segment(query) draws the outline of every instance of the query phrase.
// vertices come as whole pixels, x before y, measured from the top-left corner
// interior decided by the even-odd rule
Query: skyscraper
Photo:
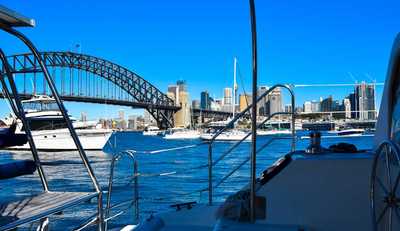
[[[345,98],[343,101],[343,107],[345,114],[345,119],[349,119],[352,118],[351,113],[351,103],[349,98]]]
[[[180,110],[176,112],[174,116],[175,126],[178,127],[186,127],[190,125],[191,121],[191,109],[190,111],[191,103],[189,93],[187,92],[187,88],[186,81],[182,80],[178,80],[176,85],[169,85],[168,88],[168,94],[167,92],[168,97],[169,97],[175,101],[175,105],[179,106],[182,108]]]
[[[367,84],[364,82],[360,83],[362,84],[357,85],[355,91],[358,108],[359,114],[359,119],[362,120],[375,120],[376,118],[375,103],[375,86],[372,84]]]
[[[257,105],[258,115],[262,116],[266,116],[267,115],[267,111],[270,111],[266,109],[268,99],[268,95],[264,97],[259,101],[258,100]],[[266,92],[269,88],[266,86],[261,86],[257,91],[257,97],[259,97]]]
[[[321,103],[318,101],[312,100],[311,103],[311,111],[315,113],[316,112],[320,112],[321,110]]]
[[[232,88],[224,88],[224,105],[232,105]]]
[[[192,108],[195,109],[200,109],[200,101],[198,100],[192,100]]]
[[[242,111],[246,109],[248,105],[249,106],[252,102],[252,99],[251,95],[247,94],[240,94],[239,99],[239,111]]]
[[[353,119],[357,119],[358,117],[358,112],[357,101],[356,97],[357,98],[355,93],[354,92],[350,94],[349,94],[348,98],[350,102],[351,114],[351,118]]]
[[[332,112],[333,110],[333,100],[332,96],[330,96],[327,98],[322,100],[321,105],[321,111],[324,112]]]
[[[282,112],[283,106],[282,101],[281,88],[276,88],[269,94],[268,95],[268,100],[266,104],[267,106],[266,105],[267,112],[266,110],[266,115],[270,115],[278,112]]]
[[[303,112],[306,113],[311,113],[312,111],[312,105],[310,101],[306,101],[305,103],[304,101],[303,108]]]
[[[175,104],[175,105],[179,106],[179,86],[177,85],[169,85],[168,88],[167,96],[173,100],[174,100]]]
[[[211,103],[210,100],[209,93],[207,91],[203,91],[202,93],[201,91],[201,95],[200,108],[206,110],[210,110]]]

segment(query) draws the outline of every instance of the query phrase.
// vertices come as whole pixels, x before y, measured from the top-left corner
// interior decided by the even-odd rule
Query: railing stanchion
[[[134,186],[135,194],[134,192],[135,208],[135,220],[136,224],[139,224],[139,197],[138,180],[138,168],[136,156],[135,155],[134,166]]]
[[[208,181],[209,201],[209,205],[212,205],[213,190],[212,173],[212,164],[213,166],[212,159],[212,142],[210,142],[209,145],[208,162]]]

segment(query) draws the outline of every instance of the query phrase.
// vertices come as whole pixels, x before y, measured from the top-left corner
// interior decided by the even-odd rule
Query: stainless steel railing
[[[105,226],[105,230],[107,230],[108,221],[113,219],[121,215],[126,212],[123,210],[119,211],[116,215],[110,216],[111,209],[123,206],[124,205],[129,205],[128,208],[133,204],[133,211],[136,225],[139,221],[139,201],[138,178],[138,165],[136,157],[136,151],[131,150],[127,150],[118,153],[112,158],[111,162],[109,178],[108,191],[106,203],[105,214],[104,212],[105,218],[104,217]],[[133,163],[133,168],[134,194],[133,198],[125,201],[120,202],[112,206],[111,205],[111,201],[113,189],[115,164],[119,160],[125,156],[128,157]]]
[[[208,201],[209,205],[212,205],[213,199],[213,166],[217,163],[223,159],[236,148],[245,140],[251,135],[251,131],[244,137],[240,140],[223,154],[214,162],[213,159],[213,144],[220,135],[229,128],[236,124],[234,123],[244,116],[252,109],[252,105],[257,103],[277,88],[283,88],[287,90],[291,96],[291,112],[278,112],[274,113],[268,117],[263,121],[256,127],[258,128],[262,126],[276,115],[281,115],[285,114],[287,115],[291,115],[291,152],[295,151],[296,145],[295,117],[295,98],[294,93],[290,86],[281,84],[277,84],[270,88],[265,92],[258,97],[256,102],[252,102],[246,109],[237,114],[226,126],[218,131],[211,139],[208,143],[209,147],[208,148],[209,153],[208,154],[208,197],[209,195]],[[232,175],[237,169],[228,175]],[[241,166],[245,165],[243,163]]]
[[[98,199],[97,206],[98,214],[97,212],[98,228],[100,231],[104,230],[102,199],[102,191],[99,183],[89,162],[89,160],[85,152],[74,128],[62,100],[60,99],[58,91],[53,80],[50,75],[46,66],[36,47],[29,38],[19,31],[7,24],[0,22],[0,29],[15,37],[23,43],[32,53],[40,68],[54,98],[65,121],[72,139],[73,139],[74,143],[78,150],[79,155],[90,178]],[[23,113],[24,113],[15,84],[13,81],[13,74],[8,70],[9,65],[3,52],[1,52],[1,60],[5,69],[6,67],[6,73],[12,89],[12,92],[15,98],[15,108],[12,109],[17,109],[19,113],[17,115],[21,120],[25,120]],[[45,192],[49,191],[48,181],[41,165],[39,156],[29,131],[27,133],[29,144],[30,145],[35,162],[38,167],[39,176]],[[11,98],[9,104],[13,104]],[[26,130],[30,129],[28,125]]]
[[[107,199],[105,211],[105,222],[106,228],[108,221],[122,214],[122,211],[117,213],[116,215],[110,216],[110,210],[124,204],[134,203],[134,209],[135,223],[139,222],[139,181],[138,177],[154,177],[171,175],[194,172],[200,169],[208,169],[208,186],[192,192],[181,194],[179,195],[188,195],[196,193],[208,192],[208,201],[210,205],[212,205],[213,199],[213,190],[217,188],[247,163],[249,162],[250,156],[242,161],[218,181],[214,183],[212,175],[214,166],[215,166],[230,154],[252,134],[249,131],[243,138],[235,143],[225,151],[215,160],[212,159],[213,155],[213,145],[219,135],[220,135],[230,127],[250,110],[252,105],[249,105],[245,110],[241,112],[234,118],[225,127],[221,129],[214,135],[210,141],[207,141],[196,144],[153,151],[139,151],[129,150],[121,152],[114,156],[111,162]],[[160,155],[166,152],[189,149],[198,147],[204,145],[208,145],[208,149],[209,153],[208,158],[208,164],[205,164],[193,167],[189,169],[177,170],[161,173],[153,173],[149,174],[143,173],[139,173],[138,168],[139,164],[137,158],[138,155]],[[130,158],[133,162],[134,195],[132,199],[118,203],[117,205],[111,206],[111,200],[113,189],[115,163],[124,155]],[[260,128],[277,115],[290,115],[292,120],[291,123],[291,151],[295,150],[296,139],[295,126],[295,119],[294,106],[295,104],[293,92],[289,86],[278,84],[271,88],[259,97],[257,102],[277,88],[280,87],[288,90],[291,96],[292,110],[291,112],[277,112],[270,115],[257,125],[257,128]],[[275,141],[283,137],[273,137],[257,149],[256,153],[260,152]],[[158,197],[157,201],[163,199]]]

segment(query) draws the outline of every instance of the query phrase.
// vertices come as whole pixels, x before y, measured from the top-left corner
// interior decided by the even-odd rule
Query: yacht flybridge
[[[83,224],[77,224],[77,231],[96,225],[99,230],[107,230],[111,221],[117,218],[122,212],[112,215],[111,210],[119,207],[111,204],[115,163],[126,155],[133,163],[134,198],[131,202],[135,211],[134,222],[117,228],[121,230],[152,231],[188,230],[199,231],[232,231],[245,230],[256,231],[260,230],[273,231],[352,231],[356,230],[369,231],[400,231],[400,93],[400,34],[395,41],[390,60],[376,133],[374,150],[360,151],[352,149],[325,149],[320,146],[320,136],[313,134],[310,139],[310,146],[305,150],[296,150],[295,107],[295,96],[289,85],[277,84],[261,95],[257,97],[257,45],[256,22],[254,0],[250,0],[250,5],[253,46],[253,89],[252,104],[233,118],[229,123],[200,145],[208,145],[208,164],[190,169],[196,171],[200,168],[206,168],[208,179],[206,188],[198,190],[207,194],[207,203],[202,204],[191,201],[170,205],[170,211],[155,213],[139,219],[139,200],[146,195],[139,195],[139,169],[135,151],[123,151],[112,157],[105,207],[102,198],[103,192],[93,172],[76,132],[45,66],[32,43],[23,35],[13,28],[20,26],[33,26],[32,21],[18,15],[14,12],[0,7],[0,28],[19,38],[31,49],[41,67],[85,167],[94,187],[94,191],[78,192],[54,192],[49,188],[28,122],[4,53],[0,49],[0,56],[5,73],[0,78],[6,97],[10,103],[15,114],[26,129],[25,137],[33,156],[33,161],[24,161],[0,165],[0,170],[9,169],[8,174],[3,174],[0,180],[33,173],[37,171],[43,185],[44,192],[18,201],[1,202],[0,211],[0,230],[9,230],[34,222],[39,223],[37,230],[46,230],[53,214],[59,213],[68,208],[74,208],[79,204],[97,197],[97,212]],[[264,148],[280,137],[275,137],[261,144],[261,139],[257,140],[257,128],[261,127],[274,117],[282,114],[291,115],[291,150],[272,165],[263,167],[264,171],[256,173],[257,165],[256,158]],[[277,112],[258,124],[256,119],[257,103],[277,87],[288,91],[291,97],[292,112]],[[216,139],[237,121],[251,112],[252,131],[228,148],[226,152],[216,155],[214,148]],[[246,164],[250,165],[250,176],[247,184],[220,203],[215,201],[215,190],[241,167]],[[215,173],[217,164],[249,137],[251,141],[249,156],[225,175]],[[5,129],[5,137],[15,135],[11,129]],[[1,149],[7,147],[7,142],[0,142]],[[178,147],[174,150],[182,150],[186,147]]]
[[[73,140],[69,133],[67,126],[54,98],[47,96],[38,95],[33,97],[32,99],[22,101],[22,105],[25,112],[25,116],[29,122],[31,131],[38,150],[54,151],[77,150]],[[70,117],[77,134],[80,139],[82,145],[85,150],[102,150],[112,133],[112,129],[103,129],[94,121],[77,121],[72,117]],[[19,119],[17,120],[13,117],[7,117],[5,123],[11,126],[13,123],[17,123],[16,129],[15,133],[25,133],[23,123]],[[29,145],[26,144],[21,146],[13,146],[8,149],[30,149]]]

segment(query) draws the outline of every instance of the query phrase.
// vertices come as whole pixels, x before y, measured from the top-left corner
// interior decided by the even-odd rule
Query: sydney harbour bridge
[[[104,59],[84,54],[71,52],[41,52],[40,54],[44,62],[48,69],[62,99],[66,101],[93,103],[127,106],[135,108],[142,108],[146,110],[154,117],[159,127],[166,128],[174,126],[174,114],[182,108],[177,104],[164,93],[152,84],[134,72],[124,67]],[[47,95],[51,96],[51,92],[48,87],[43,75],[37,59],[30,53],[8,56],[8,61],[18,87],[18,92],[21,97],[26,99],[30,98],[34,95]],[[218,117],[219,119],[228,117],[232,113],[217,111],[202,111],[199,109],[193,109],[193,113],[195,117]],[[4,67],[2,67],[2,74],[4,74]]]

